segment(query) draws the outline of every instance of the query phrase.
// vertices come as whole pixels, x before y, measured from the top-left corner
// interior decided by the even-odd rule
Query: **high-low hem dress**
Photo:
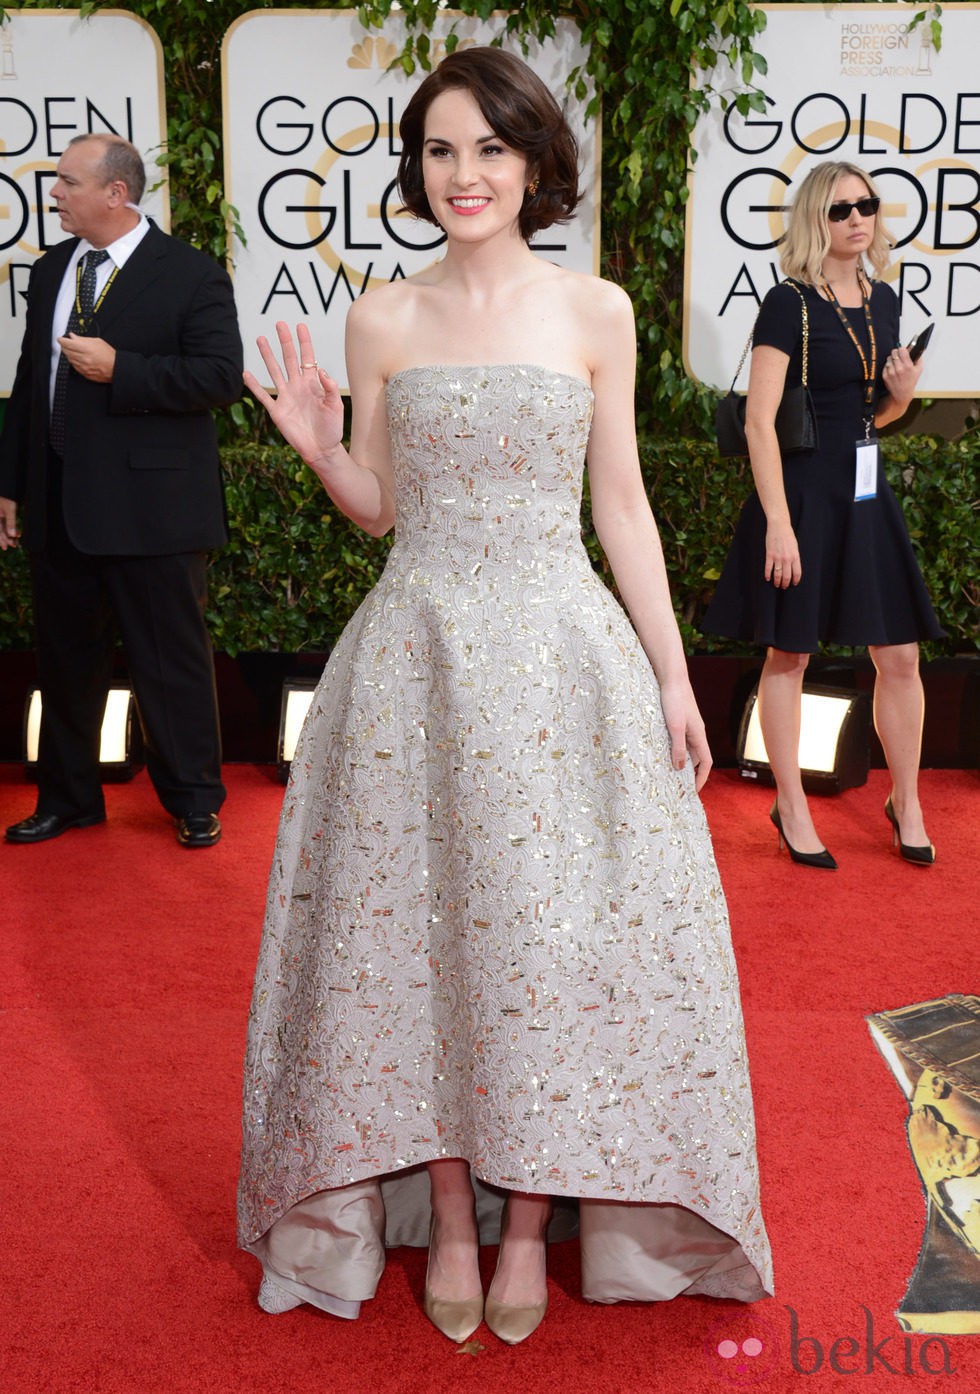
[[[396,493],[395,539],[383,574],[345,629],[317,686],[294,758],[280,823],[250,1017],[245,1076],[239,1235],[279,1287],[346,1317],[376,1291],[387,1245],[428,1241],[428,1162],[465,1158],[476,1183],[482,1242],[496,1241],[502,1200],[513,1189],[558,1197],[551,1237],[580,1233],[583,1296],[595,1301],[668,1298],[683,1292],[752,1300],[772,1290],[770,1252],[760,1209],[752,1100],[727,910],[692,769],[673,770],[656,679],[626,615],[594,571],[580,538],[581,485],[594,398],[582,380],[533,365],[418,367],[392,376],[386,394]]]
[[[802,580],[783,590],[764,580],[766,520],[757,492],[744,504],[722,573],[701,625],[705,632],[791,652],[814,653],[823,641],[844,646],[887,646],[940,638],[945,635],[933,611],[900,505],[879,462],[874,496],[855,499],[855,445],[864,438],[864,372],[860,357],[831,304],[812,286],[797,283],[806,300],[809,324],[808,379],[818,427],[817,449],[784,457],[783,478],[790,517],[801,555]],[[773,346],[788,354],[787,386],[800,384],[802,373],[802,316],[799,292],[783,282],[766,294],[754,329],[753,344]],[[884,391],[881,375],[887,354],[899,344],[898,300],[890,285],[877,281],[872,288],[870,306],[877,344],[878,392]],[[842,310],[870,362],[870,341],[862,306]]]

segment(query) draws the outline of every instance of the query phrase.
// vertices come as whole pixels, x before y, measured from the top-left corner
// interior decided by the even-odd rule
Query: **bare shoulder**
[[[603,370],[612,367],[619,373],[629,373],[636,349],[636,332],[633,306],[630,298],[620,285],[593,275],[566,272],[564,282],[571,330],[580,346],[584,361],[596,383]]]
[[[377,286],[363,293],[352,304],[348,313],[348,321],[352,326],[370,328],[390,322],[391,316],[410,312],[410,304],[418,293],[410,280],[398,280]]]
[[[613,331],[632,326],[634,317],[632,302],[623,288],[613,282],[590,274],[564,270],[560,282],[572,311],[596,328],[608,327]]]
[[[387,378],[393,369],[402,366],[407,346],[412,343],[413,327],[417,320],[420,288],[409,279],[382,284],[364,293],[355,300],[348,311],[346,326],[346,337],[348,362],[354,357],[369,360],[382,378]]]

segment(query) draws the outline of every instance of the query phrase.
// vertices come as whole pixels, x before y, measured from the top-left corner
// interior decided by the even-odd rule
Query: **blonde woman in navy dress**
[[[880,278],[888,262],[889,239],[880,214],[880,196],[870,176],[849,163],[825,161],[806,174],[794,199],[781,255],[782,269],[805,296],[809,322],[808,375],[818,428],[817,449],[781,459],[774,423],[785,385],[802,380],[802,312],[798,289],[781,283],[763,301],[755,329],[746,410],[746,432],[755,491],[744,507],[722,576],[704,620],[705,631],[751,641],[768,648],[758,690],[760,720],[778,795],[769,815],[796,863],[834,870],[837,864],[816,830],[804,792],[798,760],[802,687],[810,655],[822,642],[867,646],[876,670],[874,718],[893,783],[884,809],[903,857],[918,865],[931,865],[936,855],[926,830],[917,794],[924,703],[917,642],[941,636],[910,542],[900,505],[885,478],[876,446],[876,430],[904,415],[923,368],[900,342],[897,296]]]
[[[426,271],[364,294],[349,310],[347,352],[352,409],[350,454],[342,447],[344,409],[337,386],[317,364],[309,330],[278,326],[282,362],[259,340],[277,398],[245,380],[340,508],[373,535],[396,529],[385,571],[337,643],[316,693],[294,758],[276,848],[249,1028],[239,1208],[241,1243],[263,1263],[260,1305],[274,1313],[306,1303],[349,1319],[376,1293],[387,1244],[429,1244],[423,1308],[438,1330],[458,1342],[485,1324],[510,1344],[533,1333],[548,1305],[545,1234],[573,1218],[580,1234],[583,1296],[601,1302],[701,1293],[752,1300],[772,1287],[769,1250],[759,1207],[752,1106],[728,918],[698,794],[711,762],[671,604],[658,535],[640,476],[633,423],[635,341],[631,303],[618,287],[534,256],[527,239],[573,212],[578,201],[576,145],[553,96],[525,63],[495,48],[460,48],[423,82],[401,120],[400,192],[410,211],[446,230],[445,256]],[[591,567],[579,533],[583,462],[588,459],[595,524],[635,627]],[[500,1240],[496,1271],[484,1295],[477,1245]]]

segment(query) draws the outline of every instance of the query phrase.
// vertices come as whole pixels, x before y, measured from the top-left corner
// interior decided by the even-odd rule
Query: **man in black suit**
[[[0,439],[0,550],[19,542],[18,504],[24,507],[23,543],[30,555],[42,707],[36,813],[6,829],[7,841],[33,844],[105,820],[99,769],[99,730],[112,668],[113,617],[119,628],[145,737],[149,775],[184,847],[211,847],[222,832],[217,815],[224,798],[212,650],[204,622],[207,550],[228,540],[212,408],[236,401],[241,392],[242,350],[230,279],[210,257],[160,231],[137,208],[146,182],[142,159],[132,145],[116,136],[94,134],[72,140],[59,161],[51,195],[68,239],[37,261],[29,284],[25,336]]]

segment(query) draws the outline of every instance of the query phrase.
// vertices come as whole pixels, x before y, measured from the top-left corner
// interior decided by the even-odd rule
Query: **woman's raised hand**
[[[343,440],[344,408],[340,391],[336,383],[318,366],[308,326],[301,323],[297,326],[295,345],[289,325],[277,321],[276,328],[282,355],[282,367],[266,337],[258,337],[257,344],[274,386],[275,396],[266,391],[251,372],[246,370],[243,376],[246,388],[265,409],[286,440],[308,464],[315,464],[339,445]]]

